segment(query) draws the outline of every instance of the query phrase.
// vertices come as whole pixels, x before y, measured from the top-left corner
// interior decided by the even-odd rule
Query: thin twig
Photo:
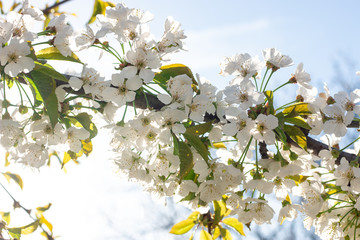
[[[51,10],[69,1],[72,1],[70,0],[63,0],[63,1],[56,3],[48,7],[43,10],[42,9],[43,14],[47,15],[48,14],[49,14]]]

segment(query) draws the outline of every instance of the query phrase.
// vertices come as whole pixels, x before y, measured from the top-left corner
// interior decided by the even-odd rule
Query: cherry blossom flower
[[[8,45],[0,49],[0,56],[1,66],[5,66],[4,70],[6,74],[7,74],[11,77],[16,77],[20,72],[29,73],[35,66],[34,61],[26,55],[30,54],[30,48],[26,42],[21,42],[17,39],[13,39]]]
[[[265,141],[266,144],[271,145],[275,143],[275,134],[273,131],[278,125],[278,120],[275,116],[271,115],[267,115],[261,114],[256,118],[255,122],[256,121],[255,127],[252,128],[250,132],[252,136],[256,139],[260,141]]]
[[[266,48],[268,49],[264,49],[263,52],[264,59],[266,63],[267,68],[271,69],[274,71],[279,70],[277,69],[287,67],[293,65],[293,61],[292,60],[289,56],[281,54],[277,49],[273,48]]]
[[[344,111],[339,105],[334,104],[336,105],[330,105],[326,106],[323,110],[323,112],[331,118],[324,123],[324,132],[330,134],[334,133],[333,134],[337,137],[342,137],[346,135],[347,130],[346,126],[350,124],[354,117],[354,113],[352,112],[347,112],[345,116]]]
[[[245,81],[247,82],[244,82],[240,85],[235,85],[227,86],[224,91],[225,96],[225,101],[231,104],[235,103],[240,105],[243,109],[248,109],[250,106],[259,104],[263,102],[265,97],[263,93],[260,93],[255,90],[255,86],[249,81]]]

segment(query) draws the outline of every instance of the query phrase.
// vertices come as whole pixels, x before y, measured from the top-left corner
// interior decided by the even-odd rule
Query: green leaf
[[[23,188],[23,181],[21,177],[17,174],[12,173],[8,172],[4,173],[2,173],[9,183],[11,179],[17,183],[20,187],[22,190]]]
[[[52,92],[55,92],[56,84],[53,78],[48,76],[48,75],[40,71],[35,70],[30,73],[31,77],[32,78],[27,78],[30,84],[34,89],[36,93],[36,100],[43,102],[50,96]]]
[[[213,122],[210,121],[205,123],[193,126],[191,126],[186,129],[186,133],[192,134],[195,135],[201,135],[206,133],[210,131],[212,127]]]
[[[243,224],[240,222],[239,222],[237,218],[225,218],[227,219],[223,219],[222,222],[227,225],[231,227],[235,230],[240,234],[244,236],[245,236],[245,234],[243,228]]]
[[[172,133],[174,146],[174,150],[173,154],[178,156],[179,154],[179,141],[177,137],[174,133]]]
[[[71,56],[66,56],[68,57],[63,56],[60,52],[56,47],[50,47],[41,50],[36,53],[37,58],[39,59],[58,60],[70,61],[73,62],[82,63],[78,57],[73,52]]]
[[[179,235],[183,234],[191,230],[195,225],[195,221],[192,219],[186,219],[174,225],[170,231],[170,233],[174,234]]]
[[[26,78],[32,87],[35,93],[35,98],[36,100],[44,102],[45,108],[50,120],[53,129],[58,121],[58,101],[55,92],[56,84],[53,78],[47,74],[41,71],[37,70],[33,70],[30,74],[32,78]]]
[[[200,233],[200,240],[213,240],[212,236],[206,231],[203,229],[202,229]]]
[[[284,125],[284,131],[288,134],[290,138],[302,148],[306,151],[307,149],[307,140],[305,134],[297,127],[288,125]]]
[[[2,215],[2,220],[3,220],[8,224],[10,224],[10,212],[0,212],[1,217]]]
[[[91,120],[90,116],[86,113],[81,113],[76,116],[72,118],[74,118],[81,124],[83,128],[87,130],[90,134],[90,139],[94,138],[97,134],[97,129],[95,125]]]
[[[208,161],[208,156],[209,152],[207,148],[203,142],[202,142],[198,136],[184,132],[183,135],[187,141],[188,141],[190,145],[194,147],[197,151],[203,158],[207,163]]]
[[[58,112],[58,100],[56,95],[54,91],[53,93],[49,94],[51,95],[44,101],[46,112],[49,117],[52,128],[54,129],[55,126],[58,122],[59,113]]]
[[[170,78],[175,77],[179,75],[185,74],[190,77],[195,85],[197,85],[197,84],[194,77],[192,72],[189,67],[186,66],[182,64],[170,64],[172,65],[167,65],[163,66],[160,68],[161,72],[155,74],[154,81],[158,83],[166,90],[167,90],[166,86],[167,82]]]
[[[311,112],[308,107],[308,103],[296,103],[288,107],[283,110],[283,113],[287,118],[294,117],[301,115],[307,115],[311,114]]]
[[[179,150],[180,168],[179,177],[181,181],[189,172],[190,172],[193,166],[193,155],[191,151],[191,150],[187,144],[183,142],[179,142]]]
[[[34,67],[33,71],[38,71],[47,75],[55,79],[60,80],[64,82],[68,82],[68,79],[62,74],[56,71],[51,65],[47,64],[43,64],[39,62],[35,62],[35,69]]]
[[[286,146],[288,145],[287,140],[286,134],[284,132],[281,128],[278,127],[274,129],[277,135],[283,144]]]
[[[297,117],[288,118],[284,118],[284,121],[290,123],[294,124],[296,126],[301,127],[306,129],[311,130],[311,128],[305,120],[301,117],[297,116]]]

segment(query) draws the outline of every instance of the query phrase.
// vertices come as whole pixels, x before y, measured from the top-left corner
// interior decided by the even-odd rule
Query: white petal
[[[172,101],[172,97],[166,94],[158,94],[157,97],[160,101],[166,105],[170,104]]]
[[[130,90],[136,91],[137,90],[142,86],[142,82],[141,78],[137,75],[136,75],[130,79],[129,78],[126,82],[126,87]]]
[[[72,77],[69,79],[69,83],[72,89],[74,89],[76,91],[80,90],[83,84],[83,81],[80,79],[76,77]]]

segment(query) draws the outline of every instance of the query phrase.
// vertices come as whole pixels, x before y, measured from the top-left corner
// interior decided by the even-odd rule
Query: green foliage
[[[82,63],[78,56],[73,53],[69,56],[66,57],[61,54],[59,50],[55,47],[51,47],[40,50],[36,53],[36,57],[39,59],[52,60],[58,60],[69,61],[78,63]]]
[[[80,127],[82,127],[87,130],[90,134],[90,139],[94,138],[97,134],[98,132],[96,126],[91,120],[90,115],[86,113],[81,113],[77,115],[74,117],[69,118],[72,120],[76,119],[75,120],[80,124]]]
[[[184,133],[183,135],[190,145],[194,147],[198,153],[202,156],[204,160],[208,163],[208,158],[209,152],[207,148],[203,142],[201,141],[199,137],[193,134],[188,133]]]
[[[191,150],[187,144],[183,142],[178,142],[179,150],[180,168],[179,177],[181,181],[191,170],[193,166],[193,155]]]
[[[296,143],[302,148],[306,151],[307,149],[307,140],[305,134],[297,127],[288,125],[284,125],[284,130],[287,135]]]

